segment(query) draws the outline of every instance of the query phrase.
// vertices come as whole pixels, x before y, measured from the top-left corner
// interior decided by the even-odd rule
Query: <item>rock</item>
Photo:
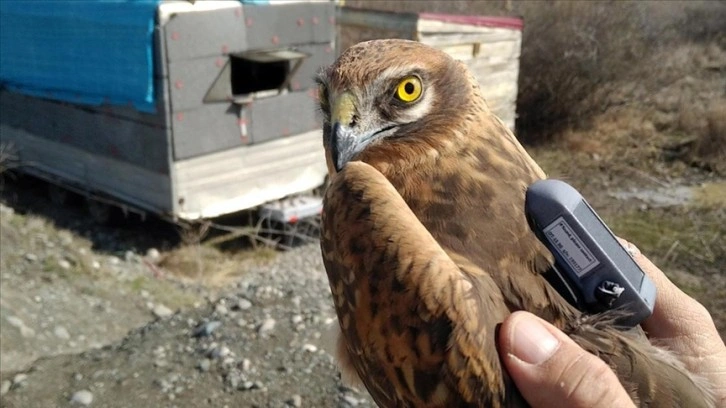
[[[13,316],[6,316],[6,321],[12,326],[18,328],[25,326],[23,320],[17,317]]]
[[[225,305],[220,303],[221,304],[217,304],[215,308],[215,312],[220,315],[223,316],[228,314],[228,310],[226,306]]]
[[[62,259],[58,261],[58,266],[64,270],[69,270],[71,267],[71,265],[69,261],[65,259]]]
[[[74,393],[71,398],[71,402],[82,405],[87,406],[91,404],[93,400],[93,395],[90,391],[86,390],[81,390]]]
[[[302,322],[304,318],[300,315],[295,315],[291,318],[291,322],[294,324],[298,324]]]
[[[20,332],[23,337],[30,338],[35,336],[35,331],[31,328],[27,326],[24,325],[20,327]]]
[[[209,371],[211,367],[211,360],[209,359],[202,359],[197,365],[197,367],[200,371],[205,372]]]
[[[124,255],[124,260],[127,262],[131,262],[135,260],[136,259],[136,255],[133,251],[127,250]]]
[[[251,361],[248,359],[246,358],[242,360],[241,366],[241,370],[244,372],[249,372],[251,369]]]
[[[254,383],[251,381],[243,381],[245,382],[241,382],[238,386],[237,389],[244,391],[253,389],[255,387],[255,383]]]
[[[252,303],[249,300],[242,298],[241,297],[237,303],[236,308],[240,310],[247,310],[251,308],[252,307]]]
[[[218,328],[223,324],[219,321],[213,320],[215,321],[210,321],[202,324],[196,327],[192,334],[193,337],[205,337],[209,336]]]
[[[229,355],[230,355],[231,351],[227,346],[219,346],[214,348],[210,351],[209,356],[215,359],[223,358]]]
[[[152,313],[158,318],[163,318],[171,316],[174,312],[163,304],[158,304],[154,306]]]
[[[302,398],[299,394],[295,394],[288,400],[285,402],[289,405],[297,408],[302,406]]]
[[[349,406],[354,407],[358,405],[359,405],[360,401],[356,398],[352,396],[348,395],[344,395],[342,398],[343,402]]]
[[[12,385],[11,381],[7,380],[4,380],[0,386],[0,396],[3,396],[8,393]]]
[[[14,209],[11,207],[10,207],[0,204],[0,213],[4,214],[8,216],[12,216],[14,213]]]
[[[99,261],[95,260],[91,263],[93,269],[100,269],[101,265]]]
[[[276,322],[275,320],[271,318],[267,318],[258,328],[258,332],[261,336],[265,336],[268,335],[274,330]]]
[[[26,253],[25,255],[25,259],[30,262],[36,262],[38,259],[37,255],[36,255],[32,253]]]
[[[309,344],[304,344],[302,347],[303,351],[314,353],[318,351],[318,350],[317,346],[307,343]]]
[[[244,378],[240,372],[236,370],[230,370],[225,377],[225,383],[230,387],[234,389],[250,389],[243,387],[244,383]]]
[[[161,256],[159,251],[155,248],[149,248],[146,253],[146,259],[151,262],[156,263],[160,260]]]
[[[67,340],[71,337],[68,331],[65,327],[61,326],[56,326],[54,330],[54,332],[55,336],[61,339]]]
[[[18,386],[25,382],[27,380],[28,376],[27,374],[23,373],[18,373],[13,377],[13,381],[12,381],[14,386]]]

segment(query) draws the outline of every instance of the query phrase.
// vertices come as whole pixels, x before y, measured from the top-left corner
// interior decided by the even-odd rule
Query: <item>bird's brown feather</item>
[[[467,261],[465,257],[457,256],[458,265],[439,245],[384,176],[367,164],[356,162],[350,164],[335,177],[326,194],[326,206],[345,210],[323,214],[323,255],[339,320],[346,339],[359,339],[348,342],[347,350],[358,373],[378,403],[384,406],[408,406],[425,407],[464,406],[466,402],[479,406],[498,406],[511,389],[506,388],[494,342],[494,328],[508,313],[499,289],[489,274]],[[384,385],[373,381],[377,369],[393,382]],[[490,384],[499,384],[498,389],[493,389]]]

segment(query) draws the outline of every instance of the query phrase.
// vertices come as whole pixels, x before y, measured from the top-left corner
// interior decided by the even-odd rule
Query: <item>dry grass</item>
[[[272,262],[277,256],[276,250],[271,247],[261,247],[253,249],[241,250],[231,253],[225,253],[215,247],[203,244],[187,244],[164,254],[164,258],[159,264],[165,271],[177,277],[185,279],[211,287],[218,287],[230,282],[244,274],[248,269]]]
[[[701,137],[698,138],[698,142],[694,150],[694,160],[698,161],[716,172],[720,174],[726,174],[726,100],[720,100],[712,104],[705,114],[705,119],[706,125]]]

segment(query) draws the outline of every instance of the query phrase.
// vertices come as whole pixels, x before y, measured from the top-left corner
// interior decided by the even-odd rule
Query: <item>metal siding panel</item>
[[[166,174],[169,168],[166,153],[165,129],[157,126],[152,126],[115,115],[116,109],[109,108],[108,112],[25,96],[8,92],[2,92],[2,100],[0,107],[3,113],[2,121],[9,126],[25,130],[37,137],[81,149],[91,154],[110,157],[138,165],[150,170]]]
[[[31,134],[24,130],[10,127],[5,124],[0,124],[0,133],[5,141],[11,141],[18,150],[22,165],[30,167],[26,171],[55,176],[68,183],[91,192],[100,192],[140,208],[160,214],[170,213],[172,207],[171,186],[169,176],[151,171],[126,163],[106,157],[99,156],[65,144],[49,141]]]
[[[329,43],[335,40],[336,27],[335,24],[335,5],[332,1],[324,4],[311,4],[309,8],[310,12],[310,16],[309,20],[312,24],[312,42],[317,43]]]
[[[307,92],[296,92],[288,95],[288,101],[285,112],[286,112],[287,124],[290,133],[297,134],[320,128],[321,124],[318,120],[316,116],[317,109],[313,95]]]
[[[250,50],[310,43],[313,38],[313,26],[310,21],[309,14],[310,4],[300,3],[268,5],[244,5],[245,23],[247,31],[247,42]]]
[[[239,106],[232,104],[209,104],[193,110],[172,112],[172,119],[174,155],[176,161],[223,150],[242,145],[239,121]]]
[[[320,124],[316,116],[316,109],[313,97],[308,92],[302,91],[257,100],[250,106],[251,134],[252,144],[258,144],[319,128]]]
[[[182,13],[174,15],[164,28],[168,61],[176,61],[204,57],[218,56],[247,49],[245,24],[241,4],[239,7],[217,10]]]
[[[252,144],[257,144],[262,143],[282,137],[287,126],[287,121],[282,119],[287,114],[286,107],[286,95],[277,96],[256,100],[249,106],[250,118],[250,135]]]
[[[294,47],[299,51],[305,53],[310,54],[310,57],[306,58],[291,80],[291,88],[296,91],[317,88],[314,79],[321,68],[331,65],[334,61],[335,57],[333,44],[329,43],[323,44],[315,44],[301,45]]]
[[[169,86],[172,110],[179,111],[201,108],[203,105],[203,99],[206,93],[217,78],[228,58],[219,56],[221,57],[210,57],[191,60],[177,61],[170,61],[168,65],[169,75]]]

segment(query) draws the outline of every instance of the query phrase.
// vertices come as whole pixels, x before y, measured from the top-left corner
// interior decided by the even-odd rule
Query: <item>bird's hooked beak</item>
[[[332,158],[336,171],[339,171],[360,152],[361,152],[367,143],[360,143],[355,129],[340,122],[333,122],[330,134],[331,140],[330,142]]]
[[[331,151],[332,158],[336,171],[340,171],[346,163],[350,161],[357,154],[361,151],[364,146],[359,142],[357,133],[354,127],[356,125],[354,118],[356,115],[355,98],[352,93],[345,91],[336,98],[332,107],[330,128],[329,131],[329,144]]]
[[[332,100],[331,119],[328,131],[328,144],[330,148],[331,158],[336,171],[341,171],[344,166],[353,159],[374,141],[395,131],[395,126],[386,126],[379,129],[380,123],[376,124],[357,111],[356,99],[353,93],[349,91],[344,91]]]

